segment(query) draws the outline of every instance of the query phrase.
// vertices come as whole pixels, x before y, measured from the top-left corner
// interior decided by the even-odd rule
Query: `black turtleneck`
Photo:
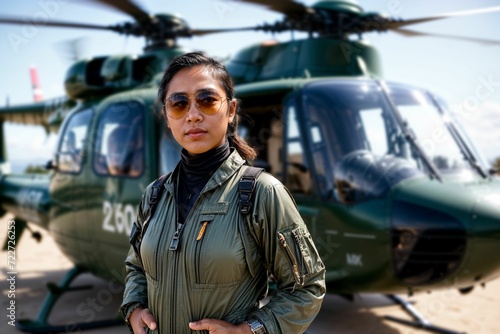
[[[227,158],[230,154],[230,148],[227,139],[224,144],[201,154],[194,155],[189,153],[184,149],[182,150],[180,164],[177,190],[178,215],[179,221],[177,222],[183,224],[200,193],[208,181],[220,166]]]

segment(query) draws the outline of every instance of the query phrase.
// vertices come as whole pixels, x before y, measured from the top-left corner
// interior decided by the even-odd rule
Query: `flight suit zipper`
[[[169,247],[170,252],[168,253],[173,253],[173,257],[174,257],[172,266],[173,270],[169,270],[171,279],[170,278],[171,285],[172,307],[168,310],[171,316],[170,325],[170,329],[169,333],[175,333],[177,330],[176,325],[178,325],[175,320],[176,316],[177,303],[178,297],[176,289],[178,288],[177,278],[178,266],[178,260],[180,255],[181,249],[178,250],[179,243],[182,236],[183,229],[191,214],[189,214],[183,224],[177,223],[176,226],[176,230],[173,238]],[[178,217],[176,217],[176,221],[178,222]]]
[[[171,287],[172,299],[172,306],[169,311],[170,315],[171,315],[171,319],[176,319],[177,299],[177,292],[176,294],[177,282],[176,275],[178,263],[179,252],[175,252],[174,255],[174,261],[173,268],[175,268],[176,269],[171,271],[171,276],[173,276]],[[170,319],[171,328],[169,332],[171,333],[175,333],[176,331],[176,322],[171,320]]]
[[[295,254],[297,254],[298,261],[299,265],[299,271],[301,275],[302,281],[301,280],[301,285],[302,287],[305,282],[305,277],[308,273],[305,263],[302,251],[300,247],[302,239],[300,234],[300,230],[299,229],[295,229],[291,231],[293,236],[295,240],[295,245],[294,245],[296,250]]]
[[[183,251],[182,246],[178,249],[179,244],[181,241],[182,236],[185,225],[188,223],[193,215],[193,212],[196,212],[196,208],[203,194],[202,190],[194,203],[185,220],[183,224],[177,224],[177,228],[173,239],[169,248],[174,257],[173,266],[172,265],[173,270],[169,270],[171,281],[170,279],[172,298],[172,303],[173,307],[169,309],[169,312],[172,320],[170,322],[170,333],[177,333],[176,325],[179,325],[175,322],[176,316],[176,311],[178,299],[178,295],[176,290],[178,287],[177,279],[178,277],[176,274],[178,270],[178,265],[180,253]],[[175,244],[175,249],[172,249],[172,244]],[[178,212],[177,208],[175,212]]]
[[[292,250],[288,244],[285,237],[283,233],[279,232],[278,233],[278,239],[281,246],[284,250],[287,255],[287,256],[292,267],[293,276],[294,276],[295,280],[294,291],[295,289],[296,285],[301,286],[303,285],[301,277],[297,260]]]
[[[178,248],[180,240],[184,227],[184,223],[177,223],[176,226],[177,226],[172,240],[169,247],[169,250],[174,251],[176,251]]]

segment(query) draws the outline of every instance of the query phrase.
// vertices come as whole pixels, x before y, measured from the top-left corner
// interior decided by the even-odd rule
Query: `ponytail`
[[[237,107],[236,113],[232,122],[228,126],[226,137],[227,137],[230,147],[234,147],[241,156],[246,160],[254,160],[257,156],[257,151],[251,146],[242,138],[237,134],[238,125],[238,121],[239,115],[238,116],[239,107]]]

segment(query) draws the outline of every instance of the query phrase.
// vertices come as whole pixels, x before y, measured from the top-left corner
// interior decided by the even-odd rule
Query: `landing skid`
[[[407,320],[391,316],[385,316],[384,318],[388,320],[427,331],[435,333],[448,334],[465,334],[465,332],[459,332],[455,331],[445,328],[432,325],[429,321],[425,319],[409,301],[403,299],[396,295],[385,295],[390,299],[400,306],[410,315],[414,318],[414,321]]]
[[[105,327],[123,324],[123,320],[121,318],[78,323],[73,323],[66,325],[52,325],[48,323],[48,319],[53,308],[59,298],[66,292],[87,289],[91,288],[91,285],[72,287],[69,286],[76,277],[85,272],[86,271],[78,267],[71,268],[58,285],[48,282],[47,287],[49,291],[37,316],[36,320],[25,319],[21,319],[16,322],[16,327],[23,332],[34,333],[64,333]]]

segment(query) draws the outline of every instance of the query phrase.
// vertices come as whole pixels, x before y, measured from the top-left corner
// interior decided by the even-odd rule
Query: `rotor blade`
[[[96,25],[91,24],[75,23],[71,22],[53,21],[42,22],[36,23],[34,24],[38,26],[61,27],[77,28],[90,29],[113,30],[113,28],[108,26]],[[24,19],[9,17],[0,17],[0,23],[15,24],[26,24],[26,20]]]
[[[495,40],[476,38],[460,36],[447,35],[443,34],[425,33],[412,30],[404,29],[394,29],[393,31],[408,37],[418,37],[423,36],[438,37],[452,39],[467,41],[472,42],[489,45],[500,45],[500,40]]]
[[[429,17],[419,18],[406,20],[396,21],[389,21],[386,26],[387,29],[395,29],[409,25],[415,24],[437,20],[449,18],[453,17],[464,16],[500,11],[500,6],[496,6],[498,7],[493,7],[464,11],[452,13],[438,15]]]
[[[232,28],[212,29],[190,29],[190,34],[194,36],[202,36],[210,34],[221,33],[230,32],[245,31],[254,30],[257,28],[255,27],[247,27],[243,28]]]
[[[251,3],[264,6],[274,11],[284,14],[293,18],[298,18],[302,17],[306,14],[313,12],[313,9],[297,2],[293,0],[275,0],[271,1],[265,0],[239,0],[237,1]]]
[[[86,0],[96,3],[102,4],[115,9],[121,12],[129,15],[135,18],[138,22],[150,21],[151,19],[150,15],[137,4],[132,0]]]

